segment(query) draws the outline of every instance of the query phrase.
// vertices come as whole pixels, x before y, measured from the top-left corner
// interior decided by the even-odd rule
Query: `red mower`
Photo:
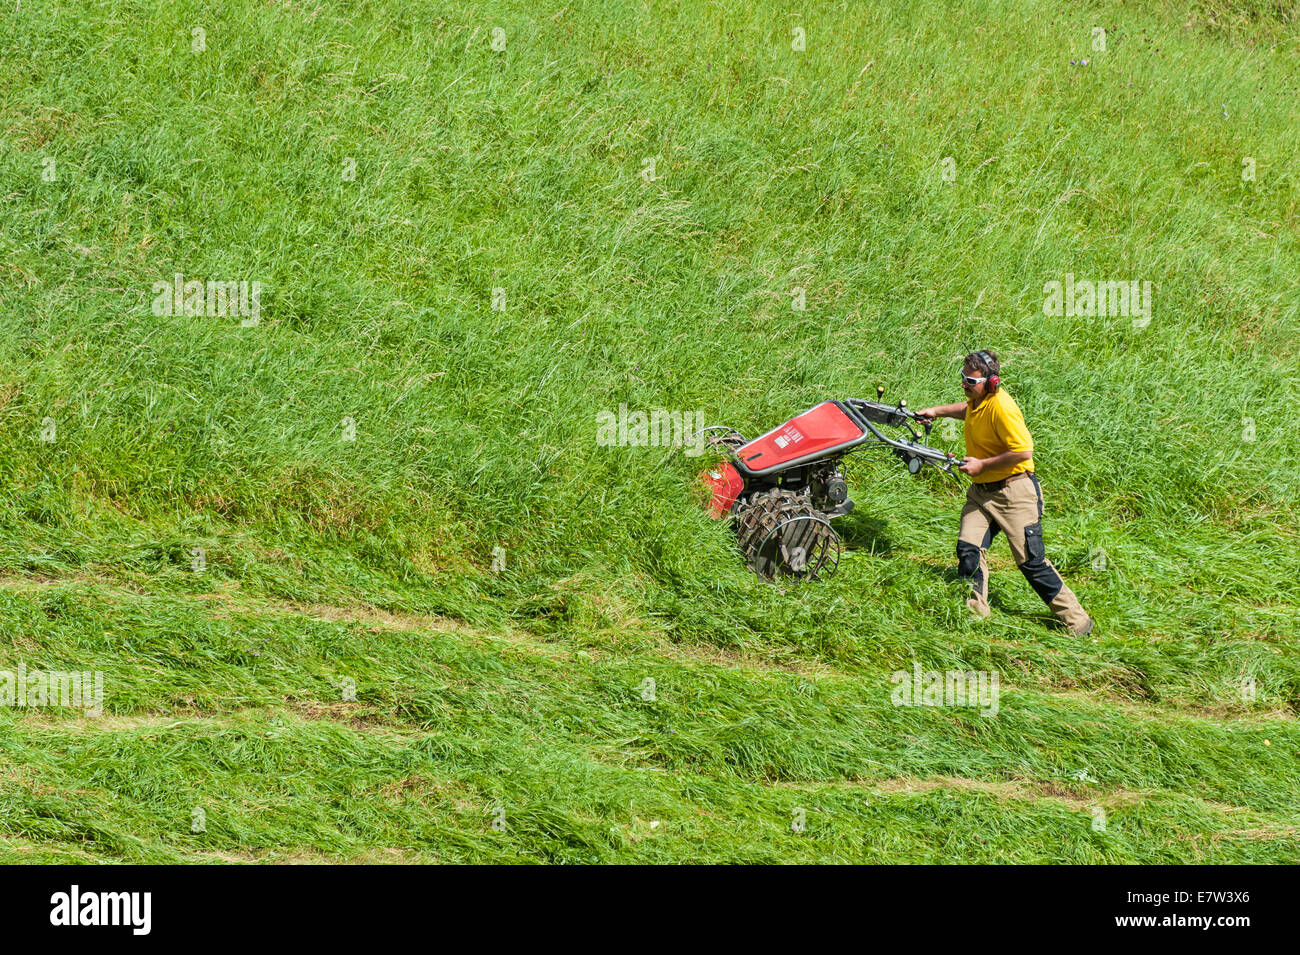
[[[701,473],[713,517],[733,517],[740,547],[750,567],[762,578],[828,579],[837,569],[841,550],[839,538],[828,522],[853,510],[842,466],[844,456],[862,446],[887,447],[904,462],[909,472],[916,475],[927,463],[955,476],[962,458],[927,445],[933,421],[920,422],[901,400],[896,407],[880,402],[884,389],[877,388],[877,401],[854,399],[824,401],[751,442],[734,429],[718,426],[702,429],[706,445],[722,450],[727,459]],[[911,437],[888,437],[878,427],[905,429]],[[912,422],[923,424],[924,438],[911,427]]]

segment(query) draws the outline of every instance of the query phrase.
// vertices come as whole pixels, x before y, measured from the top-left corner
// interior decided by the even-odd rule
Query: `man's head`
[[[981,349],[966,356],[963,363],[962,382],[967,398],[977,402],[993,392],[1000,376],[1000,363],[995,352]]]

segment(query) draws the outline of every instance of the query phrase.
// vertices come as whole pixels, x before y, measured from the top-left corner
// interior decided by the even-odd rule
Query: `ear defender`
[[[1000,384],[1001,380],[999,376],[992,373],[992,366],[993,360],[987,351],[982,350],[977,353],[985,365],[985,370],[990,373],[986,383],[990,395],[996,393]]]

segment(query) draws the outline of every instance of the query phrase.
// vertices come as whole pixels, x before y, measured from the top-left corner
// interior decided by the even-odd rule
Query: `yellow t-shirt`
[[[987,397],[975,408],[968,400],[964,431],[966,455],[985,459],[1008,451],[1033,452],[1033,442],[1022,413],[1015,401],[1003,387],[994,394]],[[1015,473],[1034,470],[1033,457],[1017,464],[987,469],[972,479],[976,484],[1001,480]]]

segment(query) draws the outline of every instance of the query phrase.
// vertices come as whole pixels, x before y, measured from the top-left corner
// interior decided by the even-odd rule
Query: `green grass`
[[[1300,26],[1285,5],[1262,3],[1006,3],[814,6],[679,4],[156,3],[104,0],[60,6],[24,1],[0,22],[0,623],[0,668],[103,670],[106,712],[0,708],[0,861],[743,861],[1300,862],[1300,281],[1300,156],[1293,115],[1300,79]],[[1049,555],[1099,623],[1088,640],[1053,631],[1002,542],[994,546],[993,618],[969,617],[952,569],[960,487],[865,453],[850,465],[855,514],[836,522],[849,550],[832,582],[782,589],[753,579],[726,532],[691,502],[699,460],[665,448],[601,447],[595,418],[620,406],[694,411],[753,435],[828,397],[906,397],[912,406],[957,400],[956,360],[971,347],[993,347],[1035,436]],[[892,706],[890,673],[913,667],[999,672],[1000,711]],[[153,285],[174,275],[265,284],[260,321],[152,314]],[[1065,277],[1153,282],[1153,320],[1045,316],[1043,284]]]

